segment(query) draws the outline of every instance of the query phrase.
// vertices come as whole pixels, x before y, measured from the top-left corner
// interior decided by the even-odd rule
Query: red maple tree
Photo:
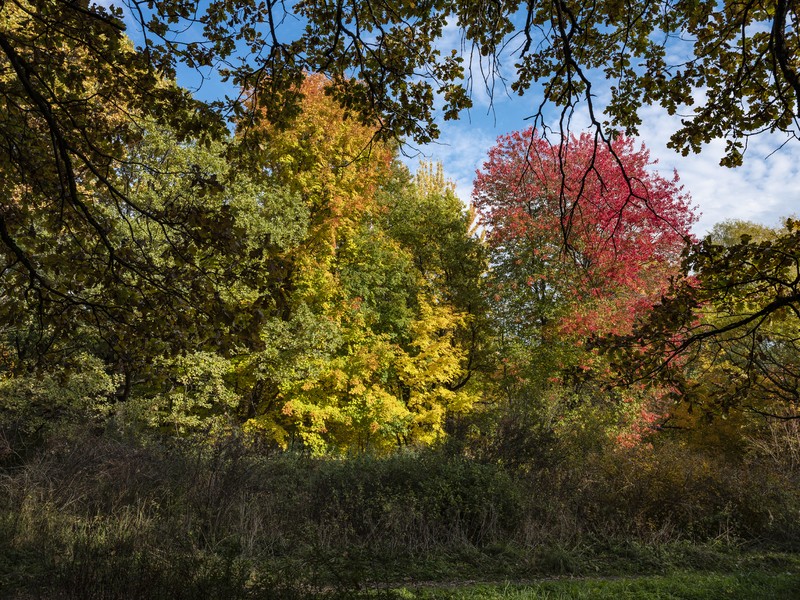
[[[696,217],[675,172],[670,180],[655,172],[648,150],[642,145],[637,148],[632,138],[621,136],[610,147],[598,144],[590,133],[572,137],[563,144],[553,145],[531,128],[501,136],[475,178],[473,200],[481,216],[497,271],[503,273],[501,286],[536,288],[560,306],[556,325],[561,333],[574,334],[580,339],[592,334],[628,333],[636,316],[651,307],[662,295],[675,269]]]

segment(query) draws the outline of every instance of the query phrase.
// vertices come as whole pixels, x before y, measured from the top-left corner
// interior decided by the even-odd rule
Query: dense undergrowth
[[[677,569],[729,572],[799,568],[791,553],[800,549],[800,489],[796,473],[754,452],[734,463],[675,443],[585,455],[554,468],[516,469],[438,449],[376,458],[339,459],[264,453],[235,435],[215,442],[72,429],[53,434],[33,447],[7,445],[0,484],[0,591],[5,598],[297,598],[313,595],[349,597],[371,589],[373,594],[411,581],[520,580],[556,575],[665,573]]]

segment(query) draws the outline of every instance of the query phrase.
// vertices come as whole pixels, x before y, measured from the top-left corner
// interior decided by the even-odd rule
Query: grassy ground
[[[759,572],[735,574],[697,573],[680,572],[671,575],[627,578],[598,578],[544,581],[522,585],[503,584],[415,589],[403,588],[391,591],[395,598],[406,600],[493,600],[497,599],[520,600],[606,600],[679,600],[767,600],[795,600],[800,597],[800,573],[769,573]]]

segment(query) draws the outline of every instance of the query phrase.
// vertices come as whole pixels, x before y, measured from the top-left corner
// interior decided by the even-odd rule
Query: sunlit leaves
[[[467,287],[478,279],[483,267],[465,210],[442,179],[415,183],[394,160],[389,148],[374,138],[375,131],[353,120],[326,94],[327,81],[319,77],[309,77],[303,85],[303,118],[291,129],[267,128],[262,132],[269,142],[260,155],[266,180],[291,190],[308,214],[308,229],[296,247],[281,255],[290,265],[282,320],[267,322],[262,335],[264,350],[241,356],[241,374],[252,391],[245,428],[254,433],[260,432],[279,445],[315,452],[383,452],[398,446],[428,444],[441,438],[447,414],[469,410],[472,400],[462,387],[468,378],[470,358],[475,343],[468,345]],[[244,142],[254,131],[242,132]]]
[[[630,139],[619,138],[612,150],[596,151],[590,135],[573,138],[565,149],[550,145],[530,129],[501,137],[476,179],[474,199],[488,229],[487,240],[494,253],[497,293],[502,297],[504,292],[529,305],[526,313],[516,314],[526,321],[556,319],[563,329],[587,334],[629,329],[635,317],[660,295],[670,269],[676,264],[694,218],[687,199],[674,178],[670,181],[648,170],[649,158],[645,149],[636,149]],[[560,151],[570,158],[568,163],[561,164]],[[569,233],[566,251],[562,235],[566,229]]]
[[[796,223],[787,219],[784,229],[772,230],[744,222],[727,222],[716,228],[709,237],[689,250],[684,261],[685,277],[674,281],[670,291],[646,318],[639,323],[627,345],[615,340],[620,358],[636,369],[638,376],[650,377],[657,373],[672,383],[683,398],[706,409],[709,414],[725,414],[743,409],[767,415],[793,419],[797,414],[800,374],[798,324],[800,317],[799,237]]]

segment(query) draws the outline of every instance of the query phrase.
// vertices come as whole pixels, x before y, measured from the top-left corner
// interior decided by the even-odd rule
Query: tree
[[[353,120],[324,92],[328,83],[322,76],[308,76],[302,84],[302,117],[293,128],[283,129],[262,123],[271,142],[256,156],[265,180],[293,191],[308,215],[307,229],[299,245],[281,256],[287,266],[284,311],[261,330],[265,348],[241,356],[240,371],[252,391],[245,416],[247,429],[261,432],[281,445],[314,451],[382,451],[403,444],[429,444],[444,435],[443,425],[448,415],[466,411],[473,401],[466,385],[475,366],[478,343],[468,335],[477,306],[470,306],[470,290],[483,272],[482,254],[462,205],[442,180],[416,184],[395,158],[390,146],[374,140],[374,130]],[[418,231],[413,225],[426,216],[428,231]],[[247,144],[249,131],[240,138]]]
[[[658,375],[671,385],[680,397],[706,407],[710,413],[726,413],[732,410],[746,409],[771,417],[798,418],[800,370],[797,323],[800,316],[800,234],[796,221],[788,219],[782,229],[770,231],[761,226],[745,222],[727,222],[715,227],[707,238],[688,249],[683,262],[682,277],[675,278],[668,292],[650,314],[644,315],[630,335],[607,342],[617,348],[619,364],[633,366],[627,371],[637,378],[651,378]]]
[[[737,219],[727,219],[715,224],[706,236],[705,242],[709,244],[714,244],[728,248],[739,244],[742,240],[742,236],[748,236],[749,242],[758,243],[774,239],[779,235],[779,231],[770,227],[756,223]]]
[[[10,415],[26,414],[29,422],[56,420],[61,416],[74,416],[78,406],[95,406],[97,414],[107,414],[115,403],[133,411],[140,406],[147,422],[182,432],[195,427],[207,427],[216,417],[236,421],[243,391],[229,384],[235,381],[235,354],[262,350],[265,324],[284,315],[288,285],[287,257],[306,236],[309,215],[297,195],[244,172],[235,173],[221,155],[222,144],[179,143],[174,133],[149,121],[138,139],[126,145],[126,162],[114,172],[117,188],[146,210],[170,218],[166,224],[127,209],[106,211],[107,236],[148,269],[143,273],[93,264],[99,257],[89,253],[74,230],[53,228],[49,211],[39,212],[22,240],[39,254],[38,269],[54,284],[69,289],[74,296],[62,301],[30,286],[28,274],[13,261],[0,275],[4,291],[0,298],[0,383],[6,390],[0,405]],[[56,393],[57,385],[63,386],[65,394]]]
[[[447,304],[466,317],[457,331],[458,345],[468,349],[465,378],[452,384],[456,389],[467,385],[473,374],[489,370],[492,362],[492,332],[487,319],[488,307],[485,294],[487,255],[485,243],[477,228],[477,216],[474,206],[465,209],[451,182],[446,181],[442,164],[421,163],[413,181],[408,181],[404,175],[404,169],[397,172],[395,185],[387,186],[379,201],[384,205],[385,227],[389,235],[411,255],[415,269],[420,275],[417,284],[423,293],[437,304]]]
[[[146,222],[190,243],[200,232],[196,224],[203,220],[201,205],[189,212],[171,213],[168,202],[159,206],[140,202],[126,189],[125,174],[136,166],[133,148],[153,126],[169,126],[178,143],[194,137],[223,137],[224,125],[208,106],[193,99],[189,93],[158,74],[127,38],[118,14],[82,1],[16,0],[0,5],[0,104],[3,116],[0,120],[0,249],[3,279],[8,290],[23,294],[44,313],[70,312],[74,307],[110,318],[122,318],[126,300],[95,295],[99,285],[109,292],[109,283],[127,284],[128,294],[144,295],[149,290],[172,290],[175,303],[190,304],[164,273],[159,272],[122,223],[129,221]],[[188,173],[197,194],[212,194],[218,182],[204,178],[200,171]],[[154,161],[145,166],[152,175],[160,166]],[[211,219],[207,223],[225,223]]]
[[[555,427],[587,427],[592,423],[612,434],[636,432],[638,420],[647,419],[662,396],[661,390],[623,389],[610,383],[616,378],[606,359],[589,346],[593,337],[631,331],[637,317],[646,313],[668,287],[670,276],[678,273],[680,256],[694,219],[688,196],[681,191],[676,174],[669,180],[653,172],[646,148],[637,148],[630,138],[619,137],[611,150],[596,149],[591,135],[574,136],[560,149],[529,129],[500,137],[477,176],[472,197],[486,231],[490,265],[489,302],[500,338],[501,365],[495,377],[503,396],[499,400],[512,417],[503,420],[501,438],[510,437],[519,445],[542,446]],[[562,234],[565,228],[569,231],[569,249],[564,248]],[[563,190],[570,199],[565,211],[561,198]],[[565,163],[559,157],[565,149],[571,159]]]
[[[505,295],[503,307],[526,326],[536,322],[542,328],[558,326],[562,332],[571,330],[582,336],[629,330],[635,317],[650,306],[663,293],[695,219],[687,197],[678,186],[677,173],[670,181],[649,170],[649,155],[643,146],[637,150],[631,138],[618,138],[612,149],[595,151],[592,135],[573,136],[564,149],[554,146],[530,129],[500,137],[476,178],[473,198],[487,231],[487,241],[492,251],[493,270],[498,294]],[[561,233],[568,218],[569,250],[563,249]],[[573,199],[564,207],[560,198],[562,187]],[[562,164],[560,154],[566,150],[571,160]],[[507,322],[507,330],[513,331],[516,323]]]
[[[697,151],[711,139],[722,138],[729,141],[725,164],[739,164],[747,137],[765,130],[784,131],[796,137],[800,80],[794,56],[798,54],[800,15],[790,0],[779,0],[773,5],[733,2],[640,2],[557,0],[541,3],[508,2],[489,4],[465,0],[454,2],[301,2],[290,8],[280,3],[234,3],[217,0],[200,9],[199,2],[160,2],[146,15],[132,2],[132,16],[147,33],[142,50],[162,69],[173,69],[177,61],[205,68],[222,59],[225,75],[244,88],[257,91],[258,103],[276,117],[292,114],[296,89],[304,71],[324,73],[334,81],[330,93],[363,119],[380,126],[381,133],[426,141],[438,135],[433,110],[438,95],[444,118],[454,118],[472,103],[469,96],[475,78],[491,92],[504,83],[520,96],[534,89],[537,95],[536,124],[541,125],[547,103],[562,107],[559,133],[564,133],[577,102],[585,101],[598,136],[608,142],[619,128],[629,135],[636,133],[641,105],[658,103],[672,113],[696,105],[674,136],[671,144],[681,152]],[[596,89],[599,76],[613,82],[607,106],[597,106]],[[203,27],[203,39],[188,39],[180,34],[190,23]],[[229,61],[242,49],[251,60],[234,66]],[[446,41],[448,25],[460,33],[450,47]],[[286,24],[299,16],[304,29]],[[705,98],[695,95],[696,89],[705,89]]]
[[[142,28],[137,48],[125,35],[122,11],[79,0],[7,0],[0,7],[0,239],[3,282],[11,294],[23,294],[26,303],[5,302],[3,309],[15,323],[33,323],[32,347],[47,348],[51,339],[73,335],[76,322],[125,323],[126,308],[168,311],[177,349],[183,328],[230,316],[224,283],[237,269],[221,268],[218,250],[236,248],[237,222],[225,204],[225,182],[212,172],[189,165],[183,172],[196,202],[137,202],[131,172],[153,180],[160,167],[156,156],[137,154],[137,146],[151,126],[167,128],[177,143],[198,147],[225,140],[214,152],[239,168],[256,164],[265,178],[274,177],[288,203],[309,218],[308,252],[272,248],[255,261],[274,268],[275,276],[254,294],[266,303],[276,302],[280,323],[293,323],[303,293],[310,305],[336,304],[345,296],[326,298],[321,283],[338,283],[342,240],[357,240],[375,213],[371,199],[349,207],[347,202],[368,199],[391,164],[391,150],[377,142],[391,137],[428,141],[436,136],[436,106],[452,119],[471,104],[468,92],[479,69],[489,87],[506,79],[515,93],[541,92],[542,103],[532,110],[541,138],[558,131],[551,156],[557,163],[555,197],[562,248],[573,262],[594,261],[589,269],[564,271],[563,286],[622,273],[593,248],[605,238],[614,248],[630,204],[618,204],[611,236],[605,224],[592,232],[582,214],[599,213],[591,195],[602,185],[627,188],[628,197],[642,200],[641,180],[627,172],[617,141],[636,131],[641,104],[659,103],[673,113],[699,103],[672,140],[681,152],[696,151],[706,142],[723,136],[729,143],[725,164],[737,165],[748,137],[766,129],[796,134],[798,107],[798,13],[787,0],[768,7],[730,2],[632,3],[556,0],[546,4],[450,2],[301,2],[290,7],[277,3],[167,0],[146,5],[130,0],[125,18]],[[243,91],[229,102],[201,103],[173,82],[179,64],[204,71],[217,69]],[[322,124],[298,121],[307,97],[337,98],[340,121],[358,125],[359,156],[338,133],[339,148],[331,148]],[[332,154],[335,168],[301,165],[294,171],[282,161],[318,159],[308,141],[348,155],[345,163],[375,152],[363,181],[339,168],[343,154]],[[631,299],[623,293],[613,298],[601,293],[573,313],[572,327],[587,329]],[[519,305],[540,303],[539,317],[566,323],[560,314],[547,315],[546,304],[558,307],[561,292],[544,284],[535,292],[526,280],[521,289],[509,262],[509,285],[517,283]],[[577,153],[568,128],[580,99],[587,103],[593,127],[591,161]],[[779,287],[789,295],[767,299],[765,287],[756,319],[796,307],[792,282]],[[594,74],[615,80],[607,106],[598,107]],[[775,254],[759,243],[741,254],[768,263]],[[449,24],[462,34],[453,52],[441,46]],[[460,315],[468,297],[452,285],[453,316]],[[724,334],[754,322],[745,316],[708,334]],[[401,257],[403,240],[386,236],[387,255]],[[331,84],[308,86],[304,81],[308,72],[321,73]],[[551,103],[560,108],[557,127],[544,119]],[[508,256],[523,252],[534,253],[509,237]],[[226,140],[226,116],[237,125],[237,140]],[[382,334],[399,336],[403,330],[384,319]],[[792,232],[771,246],[791,252]],[[617,173],[593,168],[594,160],[616,165]],[[305,29],[282,25],[289,16],[299,16]],[[159,230],[155,245],[142,244],[143,234]],[[259,330],[242,324],[240,311],[235,335]],[[721,273],[727,269],[721,256],[710,252]],[[500,66],[509,55],[515,62],[510,72]],[[294,126],[310,137],[291,139]],[[695,99],[694,88],[706,90],[705,100]],[[686,49],[677,33],[693,36]],[[547,238],[543,245],[554,250],[559,240]],[[164,243],[165,258],[151,252]],[[690,259],[705,261],[702,250]],[[471,326],[457,326],[459,337]]]

